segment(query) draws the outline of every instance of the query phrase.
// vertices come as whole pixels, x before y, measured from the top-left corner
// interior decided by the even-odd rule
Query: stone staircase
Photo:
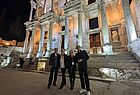
[[[126,53],[121,53],[110,55],[90,55],[90,60],[89,58],[88,63],[89,67],[104,68],[124,68],[135,67],[139,67],[140,65],[140,63],[136,60],[137,59],[128,52],[124,52]]]
[[[114,42],[112,43],[113,49],[112,47],[113,51],[114,52],[126,52],[127,51],[127,47],[124,45],[122,45],[120,41],[116,41],[118,42]]]
[[[112,74],[112,71],[114,72],[118,72],[116,74],[116,76],[118,76],[120,71],[122,75],[122,71],[123,73],[125,69],[126,72],[131,71],[136,71],[136,70],[140,71],[140,63],[128,52],[124,52],[122,53],[116,53],[115,55],[115,53],[112,55],[90,55],[90,59],[88,61],[89,75],[91,76],[102,77],[104,76],[102,72],[101,73],[100,69],[105,68],[113,69],[115,70],[112,70],[111,72]]]

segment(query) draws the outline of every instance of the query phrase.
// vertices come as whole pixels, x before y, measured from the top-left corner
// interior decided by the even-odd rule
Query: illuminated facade
[[[26,37],[24,43],[23,52],[28,54],[27,57],[31,57],[33,55],[40,57],[44,56],[48,57],[53,48],[57,48],[61,51],[61,48],[65,48],[67,52],[71,49],[74,49],[76,45],[79,45],[84,49],[91,53],[91,54],[96,53],[107,53],[120,52],[127,51],[127,45],[138,39],[140,36],[140,14],[138,10],[140,10],[140,1],[138,0],[36,0],[36,2],[32,0],[31,1],[31,10],[29,19],[30,20],[25,23],[26,27],[26,32],[27,30]]]

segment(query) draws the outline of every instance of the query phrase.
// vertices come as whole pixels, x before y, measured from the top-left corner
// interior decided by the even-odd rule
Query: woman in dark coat
[[[67,64],[69,64],[67,66],[69,74],[69,78],[70,82],[71,85],[70,90],[73,90],[74,85],[75,81],[75,75],[76,67],[76,63],[74,54],[73,50],[70,50],[68,58],[67,62],[68,60]]]

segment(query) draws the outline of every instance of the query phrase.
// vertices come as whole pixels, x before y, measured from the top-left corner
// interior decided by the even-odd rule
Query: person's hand
[[[79,59],[78,62],[79,63],[83,61],[83,59]]]

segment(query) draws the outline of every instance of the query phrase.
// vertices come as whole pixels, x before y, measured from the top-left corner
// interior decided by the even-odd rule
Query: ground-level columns
[[[69,42],[68,36],[69,30],[69,19],[67,15],[65,18],[65,35],[64,48],[66,51],[65,53],[68,54]]]
[[[79,11],[78,14],[78,46],[79,44],[82,48],[82,12]]]
[[[41,33],[39,45],[37,56],[38,57],[43,57],[43,50],[42,52],[44,41],[45,29],[46,24],[41,24]]]
[[[100,0],[100,8],[101,14],[102,26],[102,30],[103,44],[103,53],[107,54],[112,53],[112,45],[110,44],[109,33],[108,25],[106,13],[105,2],[102,0]]]
[[[50,21],[49,29],[49,33],[47,41],[47,50],[45,56],[45,57],[49,57],[51,52],[52,42],[52,38],[53,26],[53,21]]]
[[[32,54],[33,54],[34,41],[35,29],[34,27],[32,30],[32,34],[30,40],[29,51],[27,55],[27,58],[29,58],[33,56]]]
[[[23,53],[26,53],[27,51],[28,43],[29,35],[29,31],[30,30],[26,29],[26,35],[23,48]]]
[[[132,15],[130,9],[129,0],[121,0],[122,2],[122,6],[124,14],[125,24],[127,32],[128,38],[128,42],[131,43],[133,41],[137,39],[137,36],[134,24],[132,17]]]

